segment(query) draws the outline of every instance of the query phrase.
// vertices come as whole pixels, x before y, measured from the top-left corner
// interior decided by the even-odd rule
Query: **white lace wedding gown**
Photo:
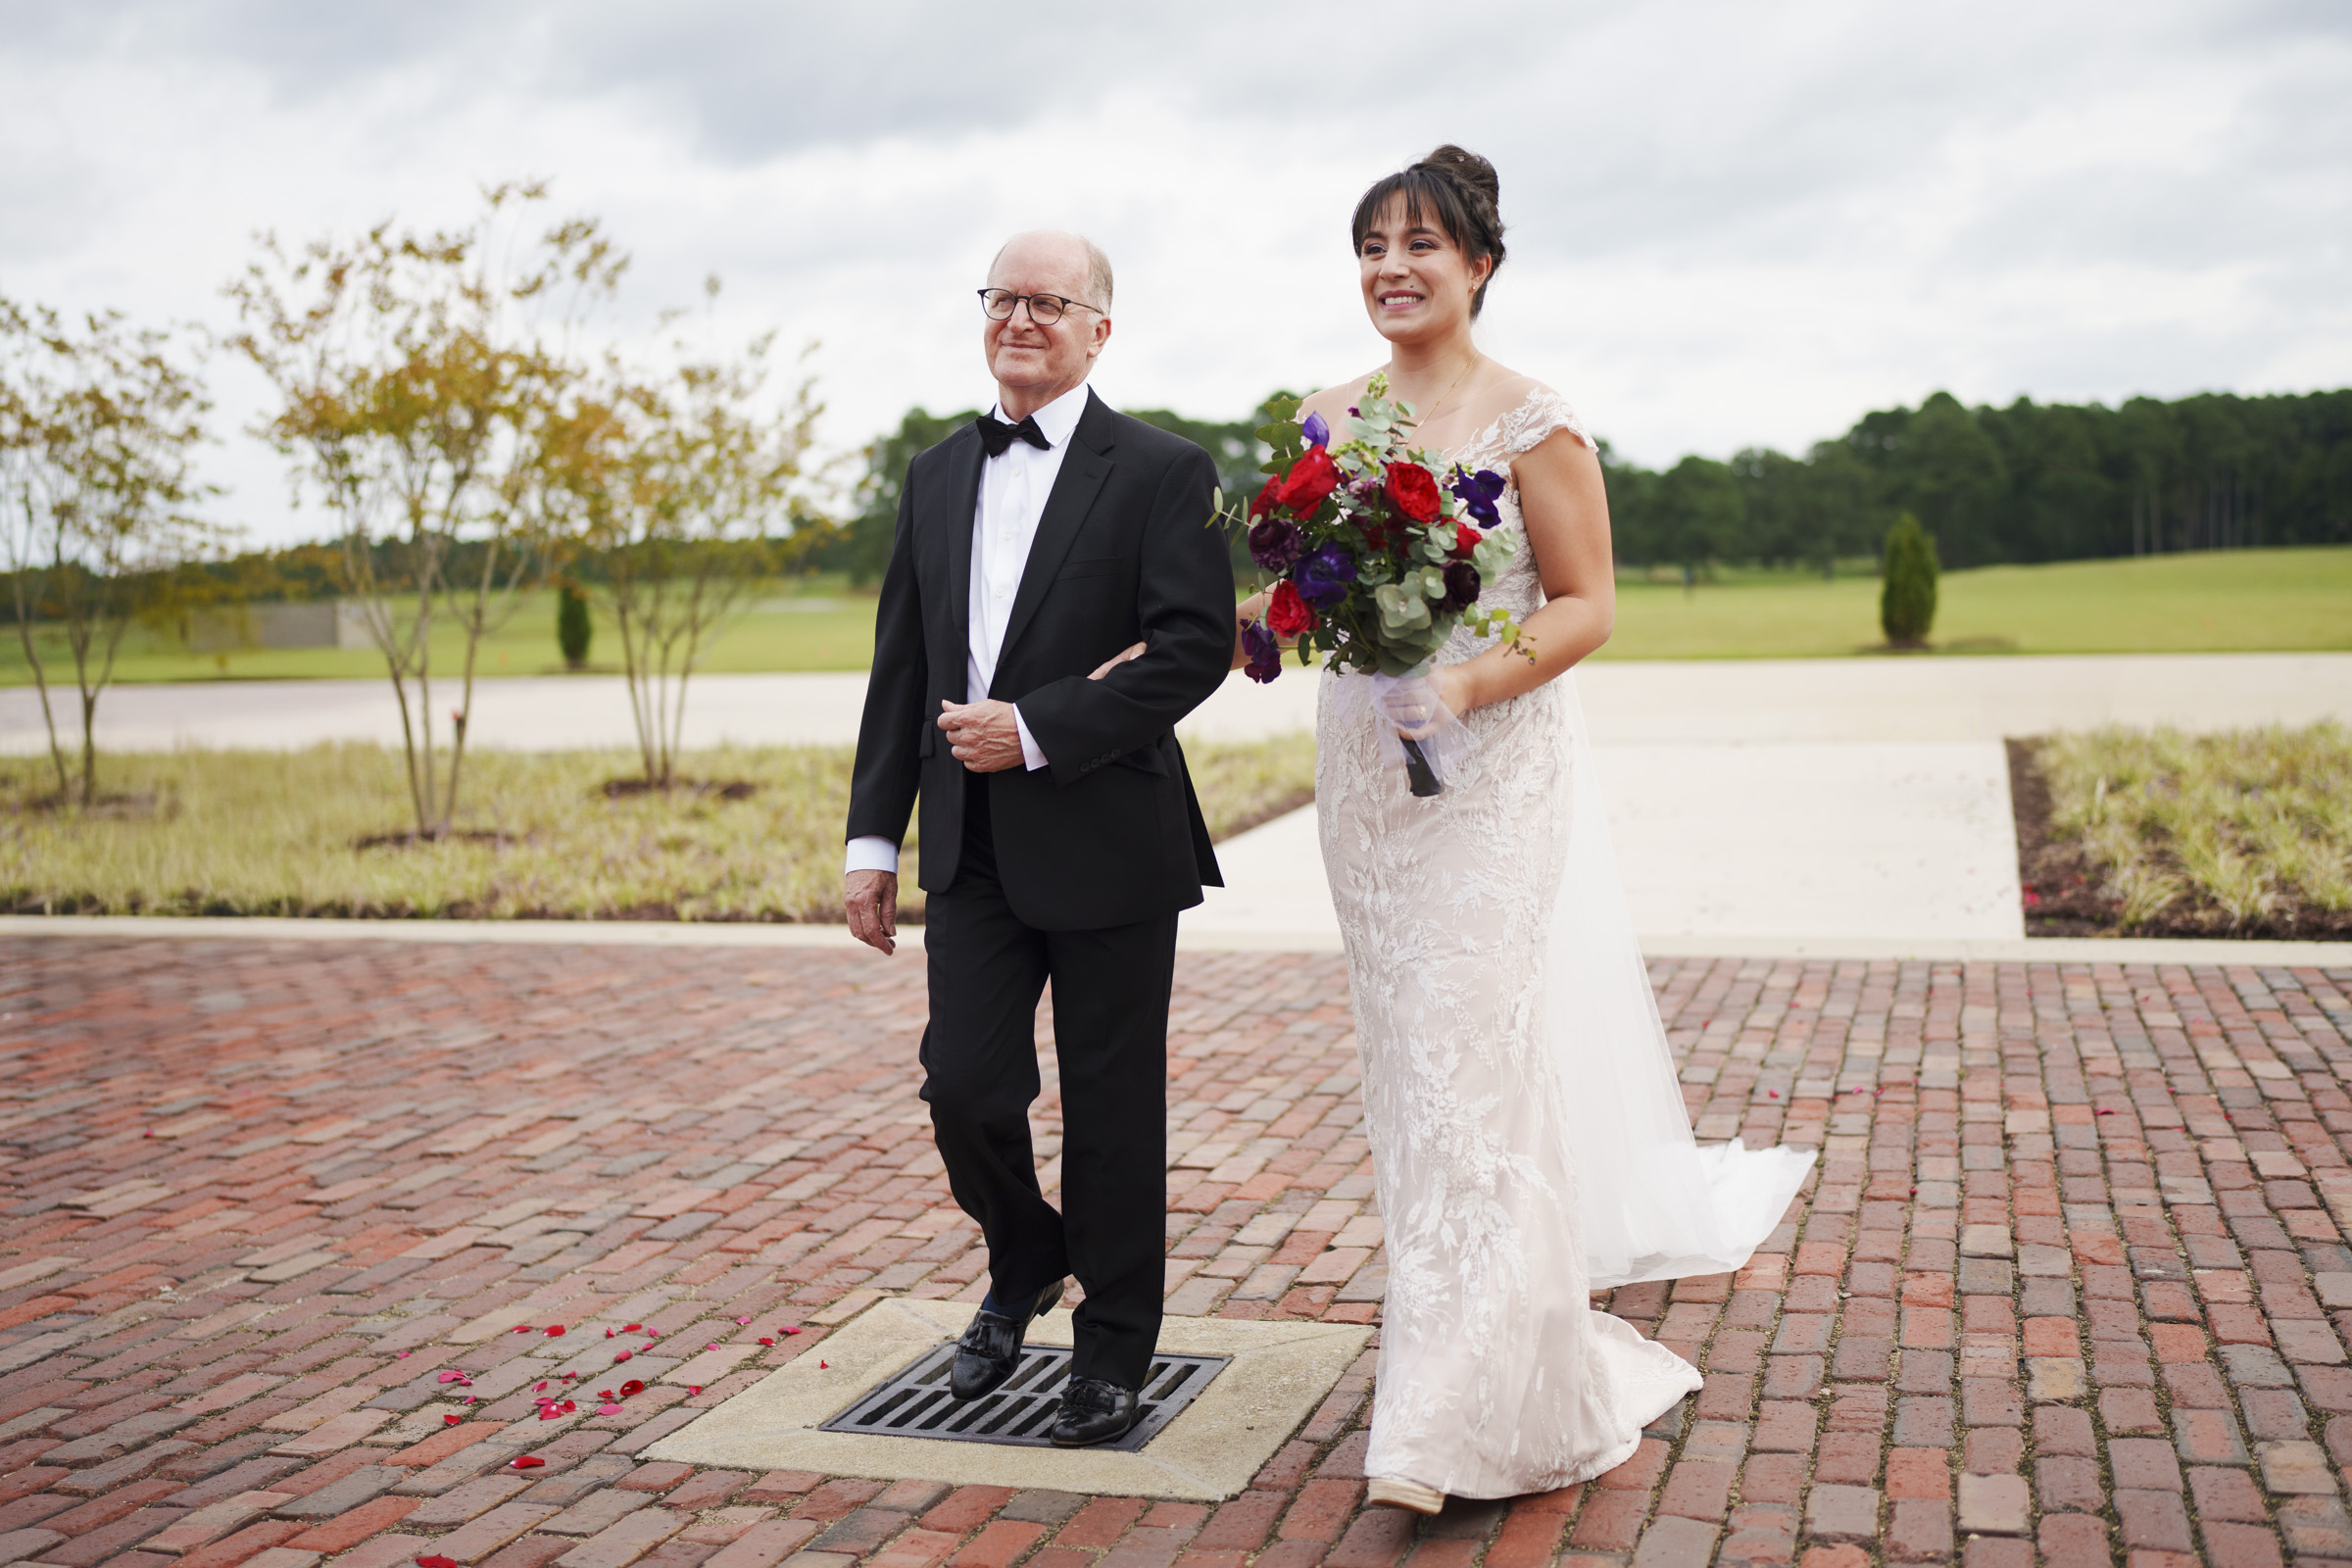
[[[1776,1225],[1813,1159],[1809,1151],[1696,1147],[1623,899],[1571,674],[1465,717],[1480,742],[1434,800],[1411,797],[1401,767],[1382,757],[1362,676],[1325,676],[1319,703],[1317,795],[1321,847],[1348,959],[1365,1102],[1389,1268],[1367,1473],[1472,1497],[1508,1496],[1571,1485],[1612,1468],[1635,1451],[1642,1429],[1701,1382],[1690,1364],[1589,1303],[1589,1292],[1633,1281],[1737,1269]],[[1558,396],[1539,390],[1447,460],[1508,475],[1510,461],[1560,429],[1591,439]],[[1498,502],[1517,554],[1479,601],[1525,616],[1544,601],[1512,484]],[[1490,645],[1457,629],[1439,661],[1458,662]]]

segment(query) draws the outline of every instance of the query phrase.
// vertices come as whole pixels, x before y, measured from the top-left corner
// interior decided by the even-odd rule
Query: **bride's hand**
[[[1422,742],[1456,724],[1469,702],[1468,682],[1455,665],[1442,666],[1426,675],[1410,678],[1374,677],[1374,703],[1385,719],[1402,736]]]
[[[1147,650],[1147,644],[1139,641],[1099,665],[1089,676],[1089,680],[1100,680],[1118,665],[1142,656]]]

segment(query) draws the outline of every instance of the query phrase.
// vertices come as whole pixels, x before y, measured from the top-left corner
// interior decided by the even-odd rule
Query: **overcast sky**
[[[421,224],[466,218],[481,181],[549,177],[561,210],[601,215],[635,256],[627,306],[642,318],[719,272],[730,325],[815,340],[828,445],[855,449],[917,401],[939,410],[986,401],[972,290],[1006,231],[1049,223],[1092,233],[1118,266],[1116,331],[1095,382],[1113,403],[1234,418],[1275,385],[1306,388],[1364,370],[1382,357],[1355,296],[1346,220],[1364,184],[1448,138],[1497,163],[1510,249],[1481,331],[1489,353],[1560,388],[1624,454],[1653,465],[1758,444],[1799,451],[1869,411],[1947,388],[1970,402],[2307,390],[2352,381],[2352,10],[2340,0],[1699,3],[1298,6],[871,0],[823,7],[732,0],[320,4],[316,0],[0,0],[0,294],[225,325],[219,290],[264,227],[300,239],[391,217]],[[222,511],[264,541],[319,533],[319,518],[287,513],[274,460],[233,431],[259,405],[250,376],[220,364]]]

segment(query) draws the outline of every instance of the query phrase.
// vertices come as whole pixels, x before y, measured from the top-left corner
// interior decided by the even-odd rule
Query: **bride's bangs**
[[[1473,251],[1467,236],[1474,232],[1471,218],[1456,188],[1443,177],[1418,166],[1387,175],[1370,187],[1358,202],[1352,220],[1352,243],[1358,256],[1367,235],[1393,199],[1402,195],[1406,220],[1411,223],[1422,223],[1434,210],[1437,226],[1467,256]]]

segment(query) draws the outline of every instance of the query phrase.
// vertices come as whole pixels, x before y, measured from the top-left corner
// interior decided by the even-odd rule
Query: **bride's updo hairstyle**
[[[1478,317],[1487,287],[1505,259],[1504,228],[1498,214],[1498,176],[1491,162],[1452,144],[1444,144],[1415,164],[1374,182],[1359,201],[1352,220],[1353,248],[1360,255],[1365,236],[1393,198],[1402,195],[1408,221],[1423,222],[1433,216],[1436,223],[1469,259],[1487,258],[1491,264],[1488,274],[1471,295],[1471,316]]]

